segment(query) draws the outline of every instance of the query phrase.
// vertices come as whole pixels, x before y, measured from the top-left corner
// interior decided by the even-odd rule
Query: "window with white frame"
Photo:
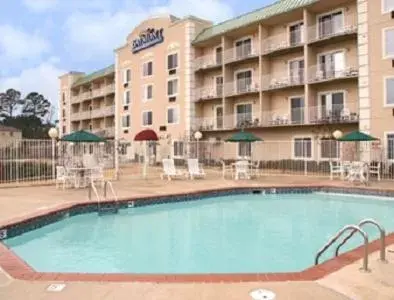
[[[338,11],[323,15],[319,17],[318,18],[318,28],[319,38],[323,38],[331,36],[339,33],[343,31],[344,25],[344,15],[341,9],[340,11]]]
[[[143,121],[142,119],[143,126],[149,126],[153,124],[153,116],[152,111],[144,111],[142,117]]]
[[[383,53],[384,58],[394,58],[394,27],[392,28],[387,28],[383,30],[383,49],[384,55]]]
[[[129,115],[126,115],[122,116],[122,127],[125,128],[129,128],[130,126],[130,117]]]
[[[342,77],[344,75],[345,65],[345,52],[341,50],[337,51],[319,55],[318,56],[319,66],[318,64],[319,77],[321,77],[321,79],[326,79],[338,77]]]
[[[167,56],[167,69],[169,70],[173,70],[178,68],[178,53],[174,53]]]
[[[323,93],[319,94],[319,117],[324,120],[328,118],[335,118],[337,119],[342,117],[346,117],[347,112],[344,105],[345,99],[345,95],[343,91],[336,92],[331,92]]]
[[[169,107],[167,110],[167,123],[170,124],[177,124],[179,121],[179,108],[177,107]]]
[[[251,152],[252,146],[250,142],[239,142],[238,145],[238,157],[251,157]]]
[[[125,71],[124,69],[123,78],[123,82],[126,83],[130,82],[131,78],[131,71],[130,69],[126,69]]]
[[[387,13],[393,11],[394,11],[394,0],[382,0],[382,9],[383,13]]]
[[[289,26],[289,38],[290,46],[295,46],[300,44],[304,42],[304,23],[302,22],[298,22],[300,23],[293,24]]]
[[[173,96],[177,95],[178,91],[178,79],[170,79],[172,80],[168,80],[167,85],[167,95],[169,96]]]
[[[143,65],[143,77],[152,76],[153,74],[153,61],[148,61],[150,62],[145,62]]]
[[[310,138],[294,138],[293,143],[294,147],[293,148],[294,153],[293,154],[294,158],[312,158],[312,139]]]
[[[152,84],[148,84],[143,86],[143,101],[148,101],[153,99],[153,86]]]
[[[385,100],[385,105],[388,106],[394,106],[394,77],[386,77],[385,80],[384,84],[385,88],[384,94]]]
[[[184,153],[184,142],[182,141],[174,141],[173,144],[173,156],[176,157],[183,157]]]
[[[252,54],[252,39],[250,38],[246,38],[241,40],[236,41],[235,45],[236,53],[236,58],[242,58],[248,56]]]
[[[320,158],[323,159],[338,159],[340,154],[339,151],[339,143],[337,140],[333,139],[322,139],[320,142]]]
[[[124,96],[123,103],[125,105],[129,105],[130,103],[130,96],[131,94],[129,90],[128,90],[124,92]]]
[[[392,160],[394,160],[394,133],[388,133],[390,134],[386,134],[387,150],[387,159]]]

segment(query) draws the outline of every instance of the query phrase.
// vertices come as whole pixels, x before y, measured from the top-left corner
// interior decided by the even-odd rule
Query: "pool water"
[[[63,220],[3,241],[7,245],[36,270],[42,272],[123,273],[235,273],[300,271],[313,265],[315,254],[333,234],[345,225],[358,222],[365,218],[374,218],[384,226],[387,232],[394,232],[394,202],[384,198],[335,194],[315,193],[311,194],[251,194],[235,195],[211,198],[195,201],[139,207],[120,210],[118,214],[98,216],[97,212],[70,217]],[[361,244],[361,238],[355,235],[343,249],[348,250]],[[372,226],[367,224],[366,228],[371,240],[378,237],[378,231]],[[322,260],[332,257],[333,251],[329,251]]]

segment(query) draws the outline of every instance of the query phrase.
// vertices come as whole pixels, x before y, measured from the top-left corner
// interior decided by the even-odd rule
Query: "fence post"
[[[16,152],[16,182],[19,182],[19,155],[18,156],[19,152],[19,141],[14,143],[18,143],[16,147],[15,146]]]

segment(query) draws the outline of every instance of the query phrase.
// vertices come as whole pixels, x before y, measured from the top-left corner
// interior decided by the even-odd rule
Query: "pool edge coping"
[[[60,281],[65,282],[69,281],[102,282],[146,282],[167,283],[178,282],[176,283],[201,282],[244,282],[267,281],[312,281],[320,279],[338,270],[363,258],[363,245],[359,247],[319,264],[298,272],[266,273],[204,274],[146,274],[124,273],[75,273],[37,272],[26,262],[9,248],[0,240],[0,267],[14,279],[18,279],[32,281]],[[244,186],[196,190],[196,191],[171,194],[139,196],[130,198],[123,198],[118,200],[119,202],[142,201],[153,198],[158,200],[170,197],[182,197],[202,195],[211,193],[250,190],[289,189],[293,188],[318,189],[339,189],[351,191],[363,191],[368,190],[377,193],[377,195],[394,194],[393,190],[376,189],[363,187],[348,187],[333,185],[309,185],[301,184],[299,185],[267,186]],[[57,205],[0,223],[0,228],[8,227],[21,224],[41,218],[51,214],[59,213],[80,206],[88,205],[96,202],[84,200]],[[379,250],[379,239],[369,243],[368,248],[368,253],[371,254]],[[386,235],[386,247],[394,243],[394,233]]]

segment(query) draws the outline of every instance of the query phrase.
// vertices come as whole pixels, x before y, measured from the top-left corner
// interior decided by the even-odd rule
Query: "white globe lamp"
[[[58,131],[55,127],[51,127],[53,128],[50,128],[48,132],[48,136],[52,139],[56,139],[58,136]]]
[[[195,138],[197,142],[196,143],[196,154],[198,160],[199,158],[199,141],[202,137],[202,133],[200,131],[196,131],[198,132],[195,132],[194,137]]]
[[[333,135],[334,138],[338,140],[339,139],[343,136],[343,132],[339,130],[335,130],[332,135]]]

